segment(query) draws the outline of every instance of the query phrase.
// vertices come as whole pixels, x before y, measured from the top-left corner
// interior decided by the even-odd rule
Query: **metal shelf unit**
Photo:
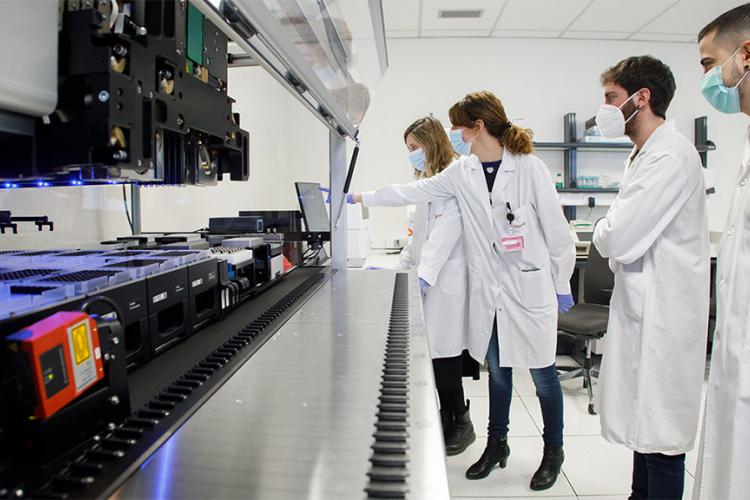
[[[620,190],[602,188],[596,189],[576,188],[578,152],[618,152],[631,151],[634,145],[630,144],[617,142],[607,142],[587,143],[576,140],[578,136],[576,114],[572,112],[564,115],[563,119],[564,129],[564,142],[534,142],[535,149],[545,151],[562,151],[564,155],[564,188],[557,191],[561,193],[616,193]],[[707,116],[695,118],[695,127],[694,142],[701,158],[703,166],[707,169],[707,153],[716,149],[715,144],[708,139],[707,128]],[[565,206],[564,211],[569,221],[576,218],[576,206]]]

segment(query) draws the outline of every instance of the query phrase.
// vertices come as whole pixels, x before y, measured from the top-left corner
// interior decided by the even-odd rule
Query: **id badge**
[[[501,243],[502,247],[505,252],[515,252],[520,251],[524,249],[524,236],[519,234],[509,234],[501,237]]]

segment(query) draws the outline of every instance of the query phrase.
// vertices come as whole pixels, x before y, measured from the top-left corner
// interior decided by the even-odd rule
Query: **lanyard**
[[[506,201],[506,219],[508,222],[510,232],[516,232],[526,224],[525,222],[520,223],[516,222],[516,217],[509,201]],[[522,206],[521,199],[521,173],[517,171],[518,172],[516,182],[517,180],[517,193],[518,207]]]

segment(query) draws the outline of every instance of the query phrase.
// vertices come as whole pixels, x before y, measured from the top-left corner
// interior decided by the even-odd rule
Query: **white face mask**
[[[607,103],[602,104],[595,118],[596,124],[599,129],[602,136],[606,138],[618,138],[624,136],[626,124],[641,110],[637,109],[626,120],[622,112],[622,107],[636,95],[636,92],[618,107]]]

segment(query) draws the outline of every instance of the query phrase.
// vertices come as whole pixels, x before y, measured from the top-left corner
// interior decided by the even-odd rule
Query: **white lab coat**
[[[401,253],[399,261],[402,269],[417,268],[419,277],[431,285],[423,294],[423,309],[431,358],[455,357],[461,355],[464,350],[469,349],[468,298],[468,270],[462,238],[463,231],[459,208],[455,199],[435,201],[418,205],[414,216],[413,235],[410,242]],[[484,359],[477,357],[480,362]]]
[[[575,247],[547,166],[534,155],[515,155],[506,150],[493,187],[491,201],[481,164],[475,155],[458,158],[448,169],[436,176],[404,185],[386,187],[374,192],[363,193],[364,205],[399,206],[455,197],[460,209],[464,231],[464,242],[469,271],[469,341],[472,357],[484,360],[492,332],[493,319],[497,315],[500,365],[505,367],[538,368],[549,366],[555,362],[557,326],[557,307],[556,294],[570,294],[570,278],[575,265]],[[499,240],[509,232],[505,202],[510,203],[516,218],[514,223],[522,226],[518,231],[525,237],[525,248],[519,252],[504,252]]]
[[[694,493],[695,499],[750,499],[750,459],[747,446],[750,441],[750,154],[750,128],[743,160],[737,180],[729,215],[727,228],[720,244],[717,274],[717,321],[714,337],[704,421],[704,428]]]
[[[677,131],[670,120],[656,130],[626,168],[618,195],[604,218],[596,225],[593,240],[603,257],[609,257],[615,280],[597,394],[602,434],[608,441],[620,443],[637,452],[675,455],[687,452],[693,447],[697,430],[704,373],[708,317],[710,258],[703,172],[699,156],[692,143]]]
[[[416,205],[415,210],[410,217],[410,229],[412,234],[408,244],[404,247],[399,256],[399,262],[398,269],[409,269],[416,268],[419,263],[419,258],[422,248],[427,240],[429,233],[431,219],[429,214],[430,208],[430,203],[425,203]]]

